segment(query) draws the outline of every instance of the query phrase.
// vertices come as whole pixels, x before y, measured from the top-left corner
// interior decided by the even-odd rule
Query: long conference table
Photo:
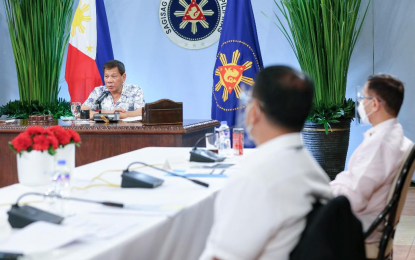
[[[116,202],[144,207],[140,210],[133,210],[106,207],[99,205],[76,202],[66,202],[66,212],[70,212],[71,216],[66,218],[63,225],[70,225],[77,222],[80,227],[91,226],[97,223],[109,223],[103,231],[96,232],[98,236],[104,234],[111,234],[111,229],[122,230],[117,234],[104,238],[94,238],[75,242],[61,248],[46,252],[29,255],[29,259],[39,259],[46,260],[59,259],[63,260],[76,259],[94,259],[98,260],[108,259],[115,260],[119,259],[168,260],[197,260],[205,246],[206,240],[213,222],[213,208],[216,195],[232,176],[237,175],[239,161],[253,150],[246,150],[245,155],[228,159],[223,163],[235,165],[221,174],[229,177],[205,177],[196,179],[209,183],[209,188],[202,187],[182,178],[167,176],[163,173],[150,168],[140,168],[135,170],[166,180],[163,185],[154,189],[128,189],[104,186],[92,186],[90,185],[104,183],[93,178],[106,171],[102,176],[105,181],[116,184],[121,182],[121,171],[134,161],[141,161],[161,167],[169,167],[173,170],[182,170],[191,167],[200,167],[201,164],[188,162],[190,148],[145,148],[81,166],[76,168],[71,181],[72,189],[71,196],[86,199]],[[0,189],[0,227],[6,224],[6,211],[10,209],[9,203],[14,203],[19,195],[31,191],[44,192],[47,187],[25,187],[18,183],[10,186]],[[22,201],[32,201],[36,207],[51,207],[47,202],[35,203],[39,198],[29,196]]]
[[[78,132],[82,139],[82,146],[76,149],[76,167],[117,155],[128,152],[147,147],[192,147],[198,139],[207,133],[212,132],[216,126],[221,124],[215,120],[184,120],[183,125],[172,125],[144,126],[141,121],[112,123],[108,124],[91,122],[86,124],[76,124],[71,121],[56,120],[52,122],[39,124],[44,127],[55,125],[60,125],[65,128],[70,128]],[[17,173],[16,155],[8,148],[8,143],[20,133],[26,130],[30,126],[34,126],[26,120],[18,120],[13,124],[0,124],[0,163],[1,167],[0,176],[0,187],[4,187],[18,182]],[[200,145],[205,146],[204,141]]]

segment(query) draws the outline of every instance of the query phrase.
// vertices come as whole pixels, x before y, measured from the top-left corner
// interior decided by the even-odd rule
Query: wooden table
[[[69,128],[78,132],[82,139],[82,146],[76,149],[76,167],[124,153],[147,147],[190,147],[194,145],[196,141],[206,133],[213,132],[214,127],[219,126],[219,122],[215,120],[184,120],[183,125],[144,126],[141,122],[123,122],[107,124],[90,122],[90,124],[75,124],[70,121],[55,120],[54,122],[38,124],[45,127],[59,124],[65,128]],[[0,187],[7,186],[18,182],[16,156],[8,147],[8,143],[20,133],[24,131],[34,124],[29,124],[27,120],[18,120],[17,124],[0,124]],[[205,145],[202,141],[200,145]]]

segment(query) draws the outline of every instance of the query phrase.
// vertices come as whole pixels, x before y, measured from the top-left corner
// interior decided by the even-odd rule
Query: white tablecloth
[[[161,214],[152,215],[97,205],[77,202],[67,202],[67,205],[77,218],[85,218],[110,221],[116,225],[121,225],[129,221],[135,223],[132,227],[122,233],[108,239],[80,241],[50,252],[32,255],[30,259],[40,259],[44,260],[53,259],[100,259],[140,259],[147,260],[162,259],[171,260],[178,259],[183,260],[187,259],[192,260],[197,259],[203,249],[213,221],[213,206],[217,191],[221,189],[229,178],[197,178],[211,185],[208,189],[181,178],[164,176],[165,174],[149,168],[145,168],[137,170],[166,180],[163,185],[155,189],[125,189],[109,187],[95,187],[84,190],[78,190],[72,191],[71,196],[94,200],[147,205],[163,205],[173,209],[182,208],[169,215]],[[164,164],[167,160],[173,169],[184,169],[189,167],[189,154],[190,148],[145,148],[86,165],[76,168],[71,185],[77,187],[86,187],[92,179],[105,170],[116,169],[125,169],[131,162],[140,161],[152,164]],[[29,191],[45,192],[46,187],[30,188],[17,184],[0,189],[0,204],[9,202],[13,204],[19,195]],[[113,183],[121,183],[120,172],[110,173],[105,174],[102,178]],[[2,206],[0,212],[3,216],[0,221],[5,221],[5,215],[9,207]],[[242,157],[235,157],[225,162],[237,163]],[[27,197],[25,201],[42,200],[35,197]],[[237,172],[237,169],[227,171],[230,175]],[[43,203],[31,205],[42,208]],[[93,183],[102,183],[98,181]]]

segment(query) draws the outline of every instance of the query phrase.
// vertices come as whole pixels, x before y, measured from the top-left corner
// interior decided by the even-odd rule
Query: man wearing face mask
[[[411,145],[411,141],[405,137],[402,127],[398,122],[397,117],[401,107],[404,97],[404,87],[402,82],[393,76],[385,74],[377,74],[369,78],[359,99],[361,100],[358,107],[358,112],[363,122],[372,124],[373,127],[364,134],[364,141],[355,151],[350,159],[347,171],[342,172],[337,175],[335,180],[331,182],[332,191],[334,196],[345,195],[349,200],[355,214],[362,222],[364,230],[367,230],[379,213],[383,210],[387,203],[387,199],[393,180],[396,175],[399,168],[402,163],[406,152]],[[381,232],[374,232],[366,241],[367,243],[380,241]]]
[[[319,198],[330,199],[331,195],[328,177],[302,144],[300,132],[311,108],[314,92],[313,82],[308,76],[291,68],[283,66],[273,66],[260,71],[257,76],[253,90],[252,98],[246,108],[246,129],[257,145],[257,151],[243,159],[240,173],[221,191],[215,203],[214,223],[205,250],[199,259],[206,260],[218,259],[227,260],[262,259],[273,259],[284,260],[289,259],[289,254],[298,242],[306,224],[306,216],[312,209],[312,204]]]

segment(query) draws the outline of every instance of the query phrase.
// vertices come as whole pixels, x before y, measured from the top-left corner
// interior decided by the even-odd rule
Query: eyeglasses
[[[362,93],[359,92],[357,95],[357,102],[359,103],[364,99],[376,99],[381,103],[382,103],[382,99],[381,99],[377,97],[371,96],[367,96]]]

